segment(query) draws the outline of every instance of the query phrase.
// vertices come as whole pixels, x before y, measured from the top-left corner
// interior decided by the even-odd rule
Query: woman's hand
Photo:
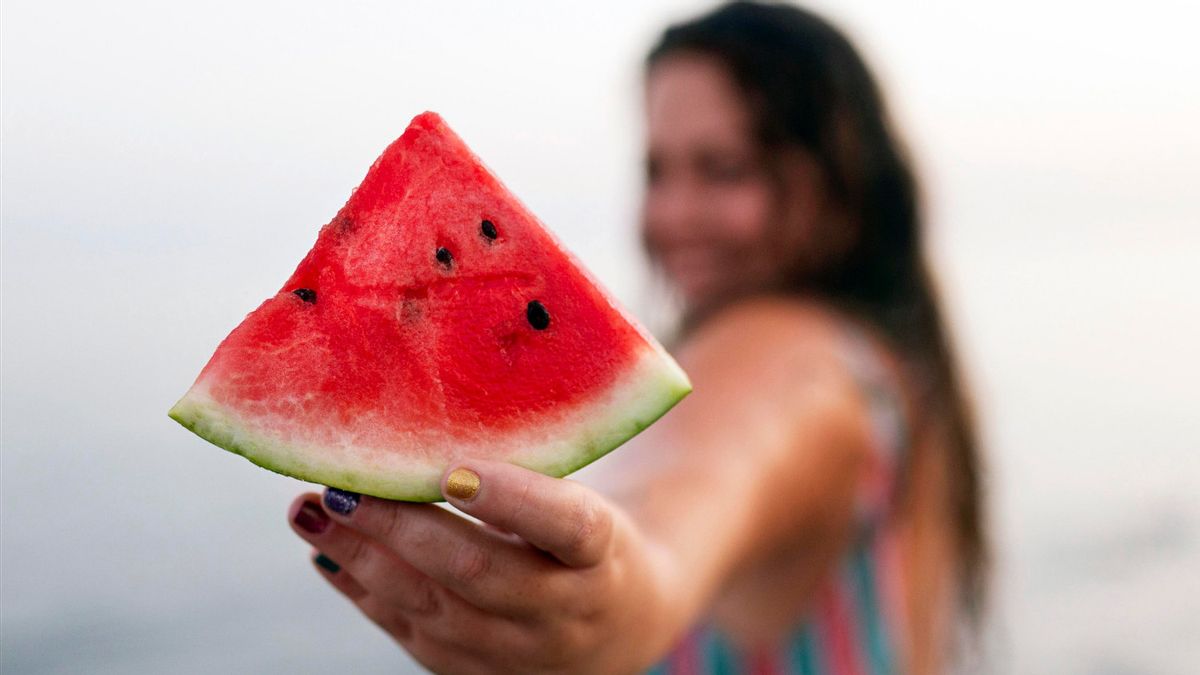
[[[314,559],[324,577],[422,663],[438,673],[532,672],[609,673],[631,672],[648,666],[674,640],[670,619],[668,556],[643,538],[626,515],[600,495],[574,481],[555,479],[505,463],[469,460],[443,477],[442,490],[450,504],[482,521],[480,525],[434,505],[395,502],[329,489],[323,498],[311,492],[296,499],[288,513],[294,530],[320,552]]]

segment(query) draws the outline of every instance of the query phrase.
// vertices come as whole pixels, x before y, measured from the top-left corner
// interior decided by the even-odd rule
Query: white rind
[[[473,445],[456,438],[413,440],[414,447],[365,447],[348,438],[331,445],[315,445],[278,436],[279,428],[242,418],[237,412],[218,403],[208,393],[208,386],[201,380],[170,410],[169,416],[212,443],[244,457],[264,468],[311,482],[390,499],[410,501],[441,501],[440,478],[453,460],[474,456],[507,461],[555,477],[565,476],[609,452],[650,425],[691,391],[691,384],[679,365],[652,339],[635,362],[607,392],[544,423],[533,422],[517,430],[488,435]]]

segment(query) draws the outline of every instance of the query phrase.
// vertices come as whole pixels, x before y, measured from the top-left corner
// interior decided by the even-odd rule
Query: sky
[[[260,471],[184,432],[164,416],[226,333],[285,279],[382,149],[422,110],[437,110],[490,166],[638,316],[653,326],[658,308],[648,293],[635,240],[640,150],[639,61],[661,27],[709,5],[680,2],[537,3],[71,2],[8,0],[0,8],[0,282],[0,602],[1,666],[26,673],[207,671],[310,672],[349,662],[360,672],[388,672],[403,658],[314,575],[282,512],[302,484]],[[1200,418],[1195,411],[1200,335],[1200,89],[1196,10],[1184,2],[883,3],[856,0],[815,4],[858,42],[879,77],[925,181],[932,252],[988,440],[992,525],[998,543],[997,600],[989,638],[1001,671],[1066,673],[1181,672],[1200,659],[1193,636],[1200,633]]]

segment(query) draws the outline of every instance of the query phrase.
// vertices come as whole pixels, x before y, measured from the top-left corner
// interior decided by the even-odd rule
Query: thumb
[[[509,463],[472,459],[462,461],[442,477],[442,491],[447,500],[460,510],[484,522],[512,532],[536,547],[551,554],[570,567],[587,567],[602,562],[612,542],[613,520],[612,506],[601,496],[579,483],[550,477]]]

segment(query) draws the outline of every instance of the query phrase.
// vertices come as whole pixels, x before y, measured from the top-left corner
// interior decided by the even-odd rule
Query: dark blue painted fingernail
[[[313,562],[320,567],[332,574],[338,573],[341,569],[339,565],[331,559],[326,556],[322,553],[320,553],[313,558]]]
[[[345,516],[350,515],[358,505],[360,498],[360,494],[331,487],[325,490],[323,497],[324,504],[332,511]]]

